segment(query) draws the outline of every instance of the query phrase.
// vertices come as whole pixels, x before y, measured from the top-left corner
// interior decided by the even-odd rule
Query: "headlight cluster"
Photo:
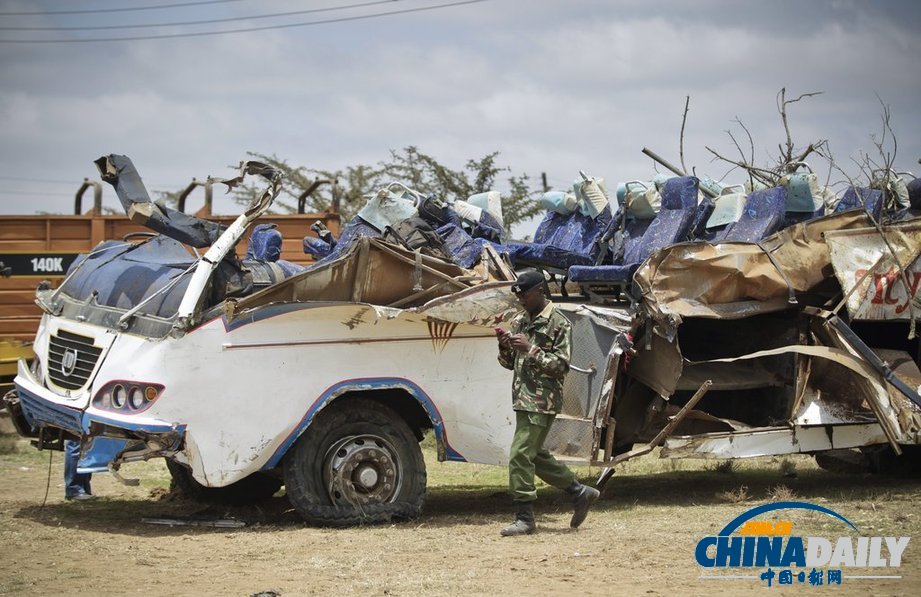
[[[118,380],[106,384],[96,395],[93,400],[94,406],[104,409],[129,413],[136,413],[146,410],[162,393],[164,386],[158,384]]]
[[[44,385],[44,375],[40,359],[36,354],[33,358],[30,364],[30,371],[34,377],[36,381],[43,385]]]

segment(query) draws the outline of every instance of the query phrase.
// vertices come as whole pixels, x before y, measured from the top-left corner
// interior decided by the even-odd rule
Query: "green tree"
[[[366,197],[390,182],[401,182],[423,194],[434,194],[444,199],[465,199],[474,194],[491,190],[501,190],[505,223],[507,228],[531,217],[542,210],[535,197],[539,191],[531,188],[527,174],[514,174],[509,167],[500,165],[498,161],[499,152],[492,152],[478,159],[471,159],[459,170],[451,169],[412,145],[401,150],[391,150],[389,159],[374,166],[357,165],[334,171],[292,165],[279,156],[250,152],[253,159],[272,165],[284,173],[283,191],[272,207],[276,213],[292,213],[297,210],[298,198],[310,188],[315,188],[305,200],[305,212],[315,212],[329,210],[337,198],[344,222],[354,216],[366,202]],[[261,189],[256,182],[237,189],[235,199],[241,203],[246,203]]]

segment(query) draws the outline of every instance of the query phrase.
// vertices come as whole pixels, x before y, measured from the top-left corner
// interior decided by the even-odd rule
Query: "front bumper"
[[[155,440],[160,449],[167,448],[176,449],[180,444],[185,432],[185,425],[137,415],[127,416],[97,410],[91,406],[84,408],[77,408],[64,404],[62,398],[44,387],[34,376],[24,361],[20,361],[18,375],[14,381],[23,417],[33,432],[43,427],[62,429],[76,436],[102,436],[139,439],[144,441]]]
[[[46,400],[21,386],[17,383],[16,388],[20,403],[20,407],[25,420],[33,430],[43,427],[52,427],[62,429],[72,434],[79,436],[83,434],[83,412],[78,409],[71,408]]]
[[[23,417],[34,432],[43,427],[50,427],[62,429],[72,434],[79,436],[83,433],[83,409],[76,406],[86,402],[79,396],[68,399],[72,406],[63,403],[64,399],[47,390],[36,377],[24,359],[19,359],[17,376],[14,380],[15,389],[18,396]]]

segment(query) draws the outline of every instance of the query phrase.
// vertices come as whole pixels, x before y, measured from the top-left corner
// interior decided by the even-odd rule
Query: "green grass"
[[[19,437],[12,435],[4,434],[0,436],[0,455],[9,455],[17,453],[19,450]]]
[[[733,460],[731,466],[719,461],[700,459],[671,460],[659,458],[657,451],[619,465],[605,487],[601,501],[602,507],[615,511],[645,507],[652,512],[701,505],[747,507],[763,502],[795,500],[846,504],[872,517],[875,509],[892,502],[911,501],[921,492],[921,479],[891,476],[834,474],[819,469],[811,456],[799,455]],[[455,515],[489,517],[508,509],[507,468],[503,466],[438,461],[434,442],[428,437],[422,444],[428,475],[427,517],[436,518]],[[151,461],[125,464],[121,470],[123,476],[141,480],[138,488],[121,488],[110,475],[97,475],[102,503],[120,501],[129,512],[125,516],[149,515],[157,511],[188,510],[195,505],[161,500],[170,484],[170,477],[162,458]],[[53,484],[59,483],[60,468],[63,458],[60,452],[38,451],[26,440],[10,436],[0,436],[6,451],[0,455],[0,465],[7,468],[27,468],[43,472],[47,470],[50,455],[54,466]],[[238,512],[245,517],[251,516],[266,524],[297,521],[285,498],[276,498],[264,507]],[[565,495],[539,481],[538,490],[541,500],[561,509],[565,507]],[[573,470],[583,482],[595,483],[603,469],[597,467],[573,466]]]

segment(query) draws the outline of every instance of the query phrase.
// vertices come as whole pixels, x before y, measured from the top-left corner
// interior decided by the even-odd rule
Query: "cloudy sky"
[[[725,132],[738,116],[752,132],[758,161],[765,162],[784,138],[775,101],[782,86],[790,95],[824,91],[790,108],[791,126],[798,146],[826,137],[841,165],[853,171],[850,158],[873,149],[871,135],[880,133],[880,99],[890,106],[898,145],[896,167],[921,174],[921,3],[916,1],[796,0],[487,0],[463,3],[450,0],[241,0],[198,2],[175,0],[0,0],[0,212],[70,211],[73,193],[85,176],[94,177],[93,159],[108,152],[130,155],[151,189],[177,190],[194,177],[222,176],[249,151],[274,154],[294,164],[326,169],[385,160],[389,150],[414,145],[453,167],[497,149],[503,163],[536,179],[545,171],[552,185],[565,185],[581,170],[614,181],[651,177],[653,163],[639,152],[645,145],[678,162],[679,132],[685,96],[691,96],[685,140],[686,163],[700,174],[722,177],[727,167],[712,163],[705,145],[732,154],[733,146]],[[165,36],[254,28],[264,30],[230,34],[101,42],[88,39]],[[146,25],[236,18],[222,23],[152,27]],[[14,43],[10,40],[54,40],[65,43]],[[113,193],[107,190],[105,205],[118,205]],[[109,12],[107,8],[162,8]],[[50,14],[65,10],[91,11],[79,14]],[[286,12],[286,17],[248,18]]]

